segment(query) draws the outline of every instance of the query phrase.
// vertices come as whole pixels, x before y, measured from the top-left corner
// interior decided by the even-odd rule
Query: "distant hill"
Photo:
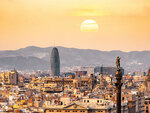
[[[64,47],[57,47],[59,51],[61,64],[61,68],[75,66],[102,66],[100,65],[109,66],[115,66],[116,58],[118,56],[122,57],[121,58],[121,66],[126,70],[130,71],[141,70],[145,70],[149,68],[150,66],[150,51],[134,51],[130,52],[114,51],[103,51],[87,49],[66,48]],[[50,66],[49,67],[50,55],[52,48],[52,47],[43,48],[32,46],[28,46],[30,47],[22,48],[17,50],[9,51],[0,51],[0,69],[2,70],[13,69],[14,67],[19,70],[27,71],[36,70],[49,70]]]

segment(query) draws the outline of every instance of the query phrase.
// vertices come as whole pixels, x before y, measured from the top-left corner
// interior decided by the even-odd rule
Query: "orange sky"
[[[12,50],[28,46],[38,46],[43,47],[54,46],[54,41],[56,46],[61,46],[79,48],[89,49],[108,50],[106,51],[113,50],[131,51],[136,50],[150,50],[150,1],[148,0],[0,0],[0,50]],[[89,19],[95,20],[99,26],[99,32],[80,32],[80,25],[83,21]]]

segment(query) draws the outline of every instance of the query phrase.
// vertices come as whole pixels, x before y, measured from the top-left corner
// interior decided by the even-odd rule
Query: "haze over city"
[[[69,113],[150,113],[150,28],[150,0],[0,0],[0,113]]]

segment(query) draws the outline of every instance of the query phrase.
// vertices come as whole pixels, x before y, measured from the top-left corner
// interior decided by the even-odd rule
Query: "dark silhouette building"
[[[59,76],[60,74],[60,61],[58,49],[55,47],[52,49],[50,60],[51,70],[51,75],[54,76]]]
[[[106,67],[100,66],[102,67],[98,66],[94,68],[94,73],[97,73],[105,75],[111,75],[115,76],[115,75],[117,68],[115,67]],[[124,74],[124,70],[121,66],[120,69],[122,73],[123,74]]]

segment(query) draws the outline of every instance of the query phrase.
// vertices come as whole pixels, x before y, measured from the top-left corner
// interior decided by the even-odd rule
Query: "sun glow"
[[[97,32],[99,28],[99,27],[95,20],[86,20],[82,22],[80,26],[80,30],[83,32]]]

